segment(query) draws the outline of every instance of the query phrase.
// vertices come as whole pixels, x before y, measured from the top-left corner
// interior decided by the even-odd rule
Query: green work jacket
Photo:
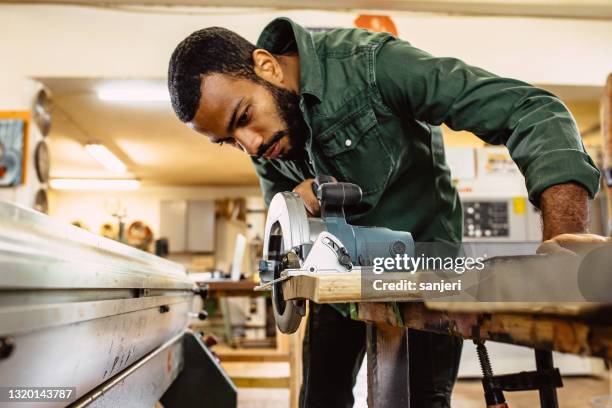
[[[313,34],[288,18],[277,18],[262,31],[257,46],[276,54],[298,51],[300,63],[300,107],[311,132],[307,142],[308,159],[301,162],[253,158],[267,205],[277,192],[290,190],[305,179],[324,173],[358,185],[363,189],[363,203],[349,212],[348,221],[354,224],[386,227],[411,232],[417,241],[460,241],[462,236],[462,209],[445,157],[442,134],[439,126],[444,123],[454,130],[468,130],[490,144],[505,144],[525,178],[530,201],[537,206],[540,194],[549,186],[573,181],[582,184],[592,196],[598,191],[600,173],[585,150],[574,119],[562,102],[552,94],[517,80],[500,77],[454,58],[437,58],[387,33],[375,33],[360,29],[339,29]]]

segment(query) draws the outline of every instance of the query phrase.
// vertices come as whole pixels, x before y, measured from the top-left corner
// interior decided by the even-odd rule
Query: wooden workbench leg
[[[408,333],[406,329],[382,324],[367,324],[367,361],[368,383],[368,408],[405,408],[410,406],[409,380]]]

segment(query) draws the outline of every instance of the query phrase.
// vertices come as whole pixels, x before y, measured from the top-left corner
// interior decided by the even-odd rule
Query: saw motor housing
[[[362,200],[362,191],[356,184],[341,182],[335,182],[331,177],[324,176],[316,178],[312,188],[320,203],[321,217],[308,217],[302,198],[295,192],[280,192],[274,196],[269,207],[264,236],[263,258],[259,266],[261,286],[271,288],[274,313],[278,329],[284,333],[293,333],[298,329],[301,319],[305,314],[305,300],[285,300],[282,291],[282,282],[292,276],[303,274],[317,274],[351,272],[361,272],[362,268],[372,266],[374,259],[407,255],[414,256],[414,240],[409,232],[396,231],[383,227],[357,226],[346,223],[345,213]]]

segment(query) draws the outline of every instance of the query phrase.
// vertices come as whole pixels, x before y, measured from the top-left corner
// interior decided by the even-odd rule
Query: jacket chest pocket
[[[341,177],[343,181],[354,183],[360,186],[364,195],[372,194],[383,190],[387,184],[393,168],[392,157],[378,130],[376,115],[370,106],[365,106],[344,118],[319,135],[316,140],[319,147],[329,163],[337,172],[336,177]]]

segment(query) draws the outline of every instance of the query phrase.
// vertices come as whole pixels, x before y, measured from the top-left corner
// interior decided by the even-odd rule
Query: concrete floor
[[[561,408],[612,408],[612,402],[609,398],[612,393],[612,387],[609,378],[579,377],[564,378],[564,387],[558,390],[559,399]],[[238,395],[238,408],[287,408],[289,404],[289,392],[285,389],[272,389],[240,388]],[[485,407],[482,395],[482,387],[479,380],[460,380],[456,384],[451,405],[455,408],[464,408]],[[517,392],[505,394],[510,408],[532,408],[539,407],[538,392]],[[362,398],[363,393],[359,384],[355,392],[360,394],[354,408],[367,408]]]
[[[609,398],[612,393],[609,379],[590,377],[579,377],[567,378],[563,379],[564,383],[564,387],[558,389],[558,395],[560,407],[565,408],[612,408],[612,402]],[[453,397],[453,408],[463,408],[484,407],[484,401],[482,395],[482,386],[480,380],[462,380],[457,383]],[[521,392],[505,393],[508,404],[510,408],[530,408],[539,407],[538,392]],[[597,401],[602,401],[599,405]]]

